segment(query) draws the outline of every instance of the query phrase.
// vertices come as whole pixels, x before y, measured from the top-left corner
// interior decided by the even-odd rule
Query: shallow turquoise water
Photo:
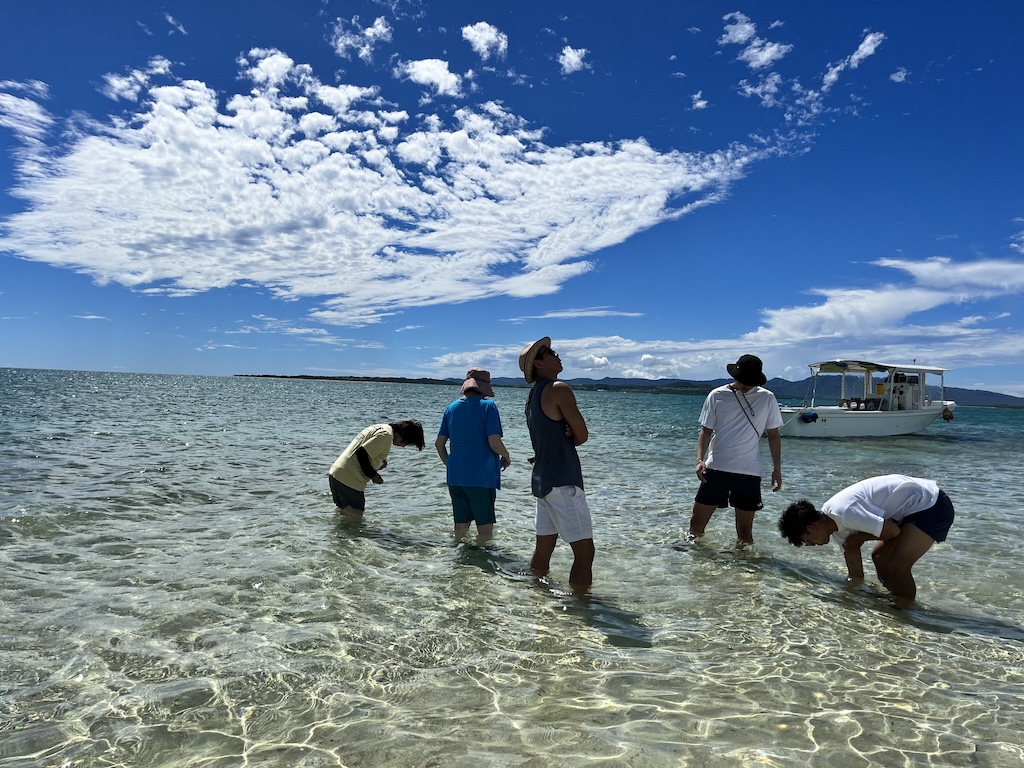
[[[627,766],[1020,766],[1024,754],[1024,567],[1018,554],[1024,493],[1024,411],[965,409],[921,435],[887,440],[783,440],[784,490],[768,497],[755,525],[756,548],[736,550],[730,515],[717,513],[700,545],[679,550],[697,481],[692,472],[699,397],[583,392],[577,395],[593,437],[581,450],[598,547],[593,594],[583,601],[565,594],[570,550],[558,547],[550,581],[537,581],[527,572],[533,537],[522,388],[496,391],[513,462],[498,497],[498,541],[487,549],[452,542],[443,468],[430,445],[443,408],[458,395],[455,387],[0,369],[0,766],[568,766],[598,763]],[[951,496],[959,515],[947,543],[933,549],[918,565],[919,606],[896,610],[872,579],[859,593],[846,592],[838,548],[793,548],[774,531],[778,511],[802,495],[819,502],[850,481],[891,471],[936,478]],[[327,491],[325,471],[357,430],[370,423],[410,417],[425,422],[429,448],[393,450],[384,485],[369,489],[367,517],[361,524],[339,520]]]

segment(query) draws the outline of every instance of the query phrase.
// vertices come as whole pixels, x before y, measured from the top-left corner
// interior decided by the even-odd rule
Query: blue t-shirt
[[[447,407],[443,415],[438,435],[447,438],[450,442],[447,466],[447,485],[452,486],[464,486],[500,489],[500,457],[491,448],[488,442],[489,435],[503,435],[497,405],[491,400],[476,396],[468,396],[454,402]]]

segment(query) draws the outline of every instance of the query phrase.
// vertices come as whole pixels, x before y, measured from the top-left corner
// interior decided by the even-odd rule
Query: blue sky
[[[761,355],[768,377],[803,378],[810,362],[844,356],[949,367],[946,384],[1024,395],[1024,198],[1024,45],[1024,5],[1017,3],[589,3],[221,1],[23,4],[0,11],[0,366],[181,373],[460,376],[471,366],[515,376],[521,345],[550,334],[570,377],[718,378],[741,353]]]

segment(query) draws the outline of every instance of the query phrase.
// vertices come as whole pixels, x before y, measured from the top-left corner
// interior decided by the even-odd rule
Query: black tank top
[[[554,420],[544,414],[541,405],[543,389],[554,382],[550,379],[540,379],[534,385],[530,393],[526,409],[527,422],[535,455],[531,481],[531,489],[534,496],[544,497],[555,487],[572,485],[583,488],[582,471],[576,447],[570,438],[565,435],[567,423],[564,419]]]

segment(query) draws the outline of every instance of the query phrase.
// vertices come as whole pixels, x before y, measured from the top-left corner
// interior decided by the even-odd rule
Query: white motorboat
[[[956,402],[944,400],[944,369],[913,364],[885,364],[854,360],[833,360],[810,364],[812,387],[810,400],[799,406],[781,406],[784,423],[780,430],[781,435],[808,437],[873,437],[909,434],[923,431],[940,416],[947,421],[952,420]],[[820,405],[815,401],[821,374],[837,374],[841,377],[838,404]],[[937,400],[928,390],[926,380],[928,375],[939,376]]]

